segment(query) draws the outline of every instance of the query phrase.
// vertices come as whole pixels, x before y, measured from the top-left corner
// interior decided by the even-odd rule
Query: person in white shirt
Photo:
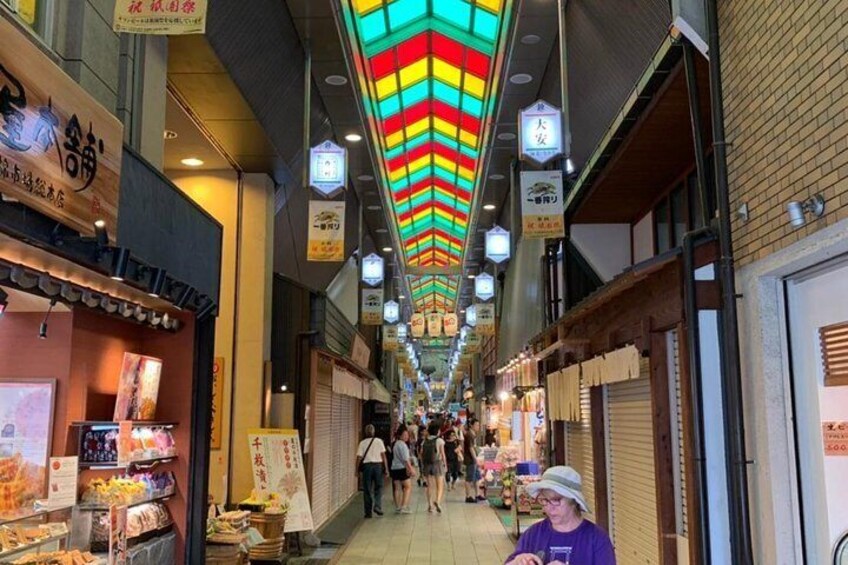
[[[382,505],[382,491],[385,477],[389,477],[389,470],[384,442],[379,438],[375,437],[375,427],[369,424],[365,428],[366,438],[360,442],[357,450],[356,463],[357,473],[362,473],[362,479],[364,495],[364,506],[365,518],[372,518],[372,511],[379,516],[383,516]]]

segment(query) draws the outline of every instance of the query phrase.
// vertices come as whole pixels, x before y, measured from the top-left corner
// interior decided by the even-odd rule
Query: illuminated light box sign
[[[541,99],[519,113],[520,153],[522,160],[530,160],[542,166],[552,159],[561,155],[563,150],[562,119],[562,111]]]
[[[345,148],[339,146],[328,140],[310,149],[309,185],[326,197],[333,196],[345,188],[347,173],[347,152]]]

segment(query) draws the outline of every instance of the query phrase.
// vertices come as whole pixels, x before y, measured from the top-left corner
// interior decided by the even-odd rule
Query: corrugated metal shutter
[[[345,421],[345,412],[346,396],[333,393],[332,400],[332,474],[333,478],[331,492],[331,502],[330,515],[334,514],[344,500],[345,489],[344,473],[351,471],[352,462],[343,460],[345,453],[344,445],[347,438],[346,430],[350,423]]]
[[[316,397],[314,410],[312,481],[312,503],[313,521],[316,528],[325,522],[331,514],[330,508],[332,491],[331,484],[332,456],[332,395],[331,387],[318,384],[316,388]]]
[[[567,463],[581,474],[584,495],[590,507],[591,512],[585,516],[591,521],[595,523],[595,500],[594,461],[591,422],[591,400],[589,387],[582,387],[580,393],[581,415],[581,422],[567,422]]]
[[[659,565],[658,525],[656,501],[656,486],[650,381],[647,377],[608,385],[609,485],[612,533],[619,565]]]
[[[670,390],[672,396],[671,401],[673,419],[672,424],[676,440],[673,446],[673,455],[675,463],[675,492],[676,498],[678,534],[684,537],[688,537],[688,510],[686,485],[685,440],[682,403],[683,403],[681,384],[680,357],[679,337],[677,331],[672,331],[668,333],[669,345],[669,367],[672,380]]]

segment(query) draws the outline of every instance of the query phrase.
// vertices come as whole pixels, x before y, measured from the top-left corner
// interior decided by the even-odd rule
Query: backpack
[[[424,441],[422,448],[422,465],[431,465],[435,464],[437,459],[436,454],[437,450],[436,446],[437,438],[431,438]]]

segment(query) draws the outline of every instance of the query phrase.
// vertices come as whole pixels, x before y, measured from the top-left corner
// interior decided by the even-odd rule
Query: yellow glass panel
[[[404,141],[404,133],[402,130],[385,137],[387,148],[390,149],[396,146]]]
[[[444,82],[453,86],[459,88],[461,84],[461,69],[453,66],[437,58],[433,58],[433,75]]]
[[[376,81],[375,85],[378,99],[382,100],[382,99],[393,94],[397,91],[397,82],[395,73]]]
[[[485,82],[481,79],[469,73],[465,73],[465,77],[464,90],[478,98],[482,99],[485,91]]]
[[[456,137],[458,128],[454,125],[447,122],[439,118],[434,117],[433,120],[434,128],[438,131],[452,138]]]
[[[411,174],[423,168],[428,167],[431,163],[431,158],[429,154],[416,160],[409,164],[409,173]]]
[[[461,130],[459,135],[460,141],[470,147],[476,148],[478,141],[478,136],[469,133],[463,130]]]
[[[401,87],[405,88],[427,77],[428,67],[428,60],[425,58],[401,69],[399,73]]]
[[[430,210],[426,209],[413,216],[413,221],[420,221],[428,218],[431,214]]]
[[[476,5],[486,8],[490,11],[497,13],[501,11],[503,0],[477,0]]]
[[[470,181],[474,181],[474,175],[473,171],[464,167],[459,167],[458,174],[462,177]]]
[[[389,173],[389,177],[390,181],[394,182],[407,176],[407,172],[406,167],[402,167],[398,169]]]
[[[374,9],[382,4],[382,0],[353,0],[353,4],[354,8],[359,15],[362,15]]]
[[[429,119],[425,118],[417,122],[406,127],[406,134],[407,138],[412,138],[417,135],[425,131],[429,128]]]
[[[435,164],[441,167],[450,172],[455,173],[458,165],[454,162],[440,155],[435,155]]]

